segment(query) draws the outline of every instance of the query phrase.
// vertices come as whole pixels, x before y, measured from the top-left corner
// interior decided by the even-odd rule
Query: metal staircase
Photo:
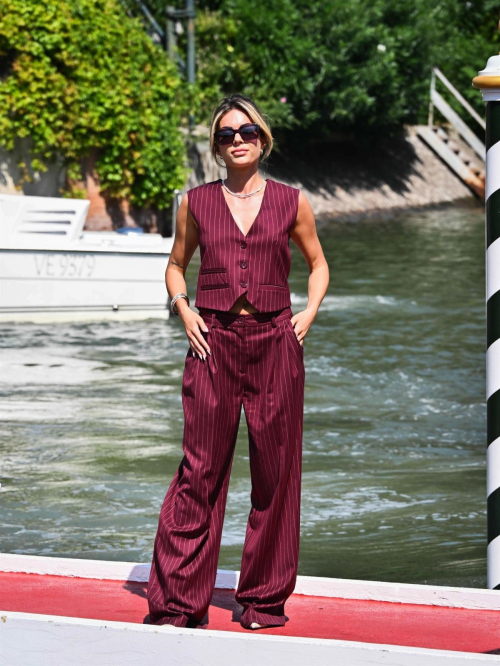
[[[446,101],[436,89],[436,77],[440,80],[481,127],[485,130],[485,122],[454,87],[438,68],[434,67],[432,71],[430,93],[430,100],[428,125],[417,126],[417,133],[438,155],[483,201],[485,197],[485,162],[486,150],[485,145]],[[448,121],[448,124],[439,126],[434,124],[434,108]]]

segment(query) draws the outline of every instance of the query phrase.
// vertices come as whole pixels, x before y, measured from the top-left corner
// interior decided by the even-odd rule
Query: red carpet
[[[286,605],[285,612],[290,619],[285,626],[259,630],[252,633],[336,639],[481,653],[500,654],[500,612],[489,610],[475,610],[379,601],[351,600],[338,598],[292,595]],[[148,612],[146,597],[146,584],[45,575],[0,572],[0,606],[2,610],[138,623],[142,623]],[[209,629],[238,632],[250,631],[242,628],[238,621],[242,608],[234,601],[234,590],[215,590],[209,611]]]

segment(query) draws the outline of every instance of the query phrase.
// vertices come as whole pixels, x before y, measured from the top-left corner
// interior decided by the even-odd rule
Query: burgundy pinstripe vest
[[[195,306],[228,311],[239,297],[246,292],[248,301],[260,312],[276,311],[291,305],[288,281],[291,262],[289,246],[290,231],[295,222],[298,208],[299,189],[278,182],[268,178],[260,210],[246,236],[241,231],[235,222],[222,191],[221,178],[188,190],[189,208],[198,226],[201,263],[198,277]]]

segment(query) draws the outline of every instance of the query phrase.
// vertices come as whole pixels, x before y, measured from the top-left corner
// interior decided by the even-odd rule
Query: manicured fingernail
[[[211,350],[209,349],[208,349],[208,354],[212,355],[211,354]]]

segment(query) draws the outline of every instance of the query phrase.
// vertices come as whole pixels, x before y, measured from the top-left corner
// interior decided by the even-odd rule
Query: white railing
[[[485,145],[474,133],[462,119],[436,90],[436,76],[440,80],[459,102],[462,106],[483,129],[485,129],[485,122],[437,67],[433,67],[431,77],[429,113],[428,122],[429,126],[434,125],[434,106],[445,117],[460,135],[471,147],[484,162],[486,158],[486,152]]]

